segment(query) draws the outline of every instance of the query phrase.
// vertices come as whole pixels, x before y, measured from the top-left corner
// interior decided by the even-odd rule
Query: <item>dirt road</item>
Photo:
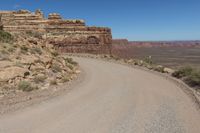
[[[0,116],[0,133],[200,133],[200,115],[192,100],[182,90],[172,83],[161,77],[148,72],[112,63],[105,62],[93,59],[76,58],[85,73],[85,78],[81,83],[77,84],[75,88],[68,93],[63,95],[41,103],[41,104],[34,105],[16,112]]]

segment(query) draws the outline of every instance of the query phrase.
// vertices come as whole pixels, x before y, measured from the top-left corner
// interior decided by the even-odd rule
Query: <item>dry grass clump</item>
[[[68,57],[64,58],[66,63],[72,64],[73,65],[77,65],[77,61],[76,63],[72,58],[66,58]]]
[[[70,79],[70,76],[63,76],[61,80],[63,83],[70,81],[71,77]]]
[[[24,45],[20,47],[22,53],[25,54],[28,52],[28,47]]]
[[[42,52],[41,48],[37,47],[33,47],[35,48],[31,48],[30,51],[31,54],[37,54],[41,55],[42,53]]]
[[[20,61],[16,61],[14,64],[14,66],[21,67],[23,67],[23,65]]]
[[[23,91],[28,92],[38,89],[38,87],[37,86],[33,86],[29,81],[20,81],[18,85],[18,89]]]
[[[180,79],[184,80],[186,83],[192,87],[194,87],[198,89],[200,89],[200,70],[195,69],[191,67],[184,67],[180,69],[175,71],[172,75],[173,76]]]
[[[62,71],[62,68],[57,64],[53,64],[51,68],[54,73],[57,73]]]
[[[44,83],[47,78],[47,77],[43,75],[39,75],[34,77],[34,82],[38,84],[39,83]]]
[[[56,57],[60,54],[55,50],[52,50],[51,52],[52,56]]]
[[[6,43],[10,43],[13,42],[14,38],[11,34],[2,30],[0,30],[0,42]]]
[[[42,34],[38,32],[28,31],[26,33],[27,35],[35,38],[42,39]]]
[[[50,85],[57,85],[57,80],[55,79],[51,80],[50,81]]]

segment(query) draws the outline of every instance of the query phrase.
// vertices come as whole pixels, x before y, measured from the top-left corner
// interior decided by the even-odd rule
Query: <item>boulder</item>
[[[39,60],[39,58],[33,55],[22,55],[21,57],[21,61],[19,61],[23,64],[32,64]]]
[[[164,70],[164,67],[161,65],[157,65],[154,69],[155,71],[162,72],[163,74]]]
[[[13,65],[13,62],[5,60],[4,61],[0,61],[0,69],[8,67]]]
[[[131,60],[130,58],[127,62],[128,64],[129,62],[129,64],[133,62],[132,58]]]
[[[47,56],[44,56],[39,59],[46,65],[50,63],[51,64],[53,60],[53,59]]]
[[[10,80],[11,79],[13,79],[17,77],[24,77],[24,74],[27,72],[29,72],[28,69],[23,68],[15,66],[11,67],[10,67],[3,69],[5,70],[0,71],[0,82],[6,82]]]
[[[45,71],[45,67],[41,64],[37,64],[35,65],[31,65],[30,70],[34,72],[44,72]]]
[[[172,74],[173,72],[174,74],[174,70],[170,68],[165,67],[163,71],[166,73]]]

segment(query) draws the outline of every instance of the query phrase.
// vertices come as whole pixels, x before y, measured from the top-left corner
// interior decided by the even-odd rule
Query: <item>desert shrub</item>
[[[42,53],[42,52],[41,48],[35,47],[33,48],[31,48],[30,51],[31,54],[37,54],[41,55]]]
[[[32,37],[39,38],[37,39],[42,39],[42,34],[38,32],[27,31],[26,34]]]
[[[27,47],[23,45],[23,46],[20,47],[22,53],[25,54],[28,52],[28,47]]]
[[[185,82],[190,85],[190,86],[195,87],[195,86],[200,87],[200,71],[194,70],[190,73],[190,75],[186,77]]]
[[[0,28],[0,30],[3,30],[3,25],[1,23]]]
[[[178,70],[177,70],[171,75],[177,78],[180,78],[191,75],[191,74],[193,70],[191,67],[186,67],[182,68]]]
[[[15,66],[19,67],[23,67],[23,65],[20,61],[16,61],[14,65]]]
[[[57,85],[57,82],[55,78],[54,80],[50,80],[50,85]]]
[[[55,73],[63,71],[62,70],[62,68],[57,64],[53,64],[51,68],[53,69],[51,70]]]
[[[63,79],[61,81],[64,83],[70,81],[70,77],[69,76],[65,76],[61,78]]]
[[[137,65],[139,64],[138,61],[136,61],[132,64]]]
[[[35,76],[34,78],[34,82],[37,83],[42,83],[48,78],[45,76]]]
[[[28,71],[24,73],[24,77],[29,76],[30,75],[30,71],[29,73]]]
[[[182,68],[174,72],[172,75],[173,76],[177,78],[180,78],[184,80],[182,81],[185,81],[189,86],[194,87],[198,87],[196,88],[200,89],[200,70],[195,69],[190,67],[186,67]]]
[[[152,57],[150,56],[148,56],[144,58],[144,62],[145,62],[151,65],[153,64]]]
[[[69,63],[73,65],[77,65],[77,62],[73,61],[73,59],[71,58],[64,58],[66,63]]]
[[[66,64],[68,68],[70,68],[72,71],[74,68],[74,66],[73,65],[68,63],[69,64]]]
[[[21,81],[20,83],[19,81],[18,88],[19,90],[26,91],[28,92],[33,90],[37,88],[35,87],[33,87],[30,82],[26,81]]]
[[[43,64],[43,61],[41,59],[37,59],[37,61],[36,59],[34,63],[39,63]]]
[[[5,90],[9,90],[15,87],[12,86],[7,84],[1,87],[3,88],[1,89]]]
[[[13,42],[14,39],[12,35],[9,33],[2,30],[0,30],[0,42],[9,43]]]
[[[8,50],[10,52],[14,52],[15,48],[13,47],[9,47]]]
[[[7,50],[3,49],[1,51],[0,50],[1,54],[8,55],[9,53]]]
[[[59,54],[56,50],[52,50],[54,51],[51,51],[52,56],[57,57]]]

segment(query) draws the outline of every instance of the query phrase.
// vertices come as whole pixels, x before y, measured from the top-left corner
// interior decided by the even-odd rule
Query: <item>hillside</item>
[[[69,58],[65,58],[59,55],[59,53],[55,50],[50,45],[46,46],[44,41],[40,35],[41,34],[31,33],[32,32],[17,34],[18,35],[8,33],[0,30],[0,97],[5,97],[3,96],[19,93],[25,91],[31,91],[39,89],[48,89],[49,86],[54,85],[61,84],[65,82],[69,81],[73,78],[78,67],[77,63],[73,61],[73,60]]]

